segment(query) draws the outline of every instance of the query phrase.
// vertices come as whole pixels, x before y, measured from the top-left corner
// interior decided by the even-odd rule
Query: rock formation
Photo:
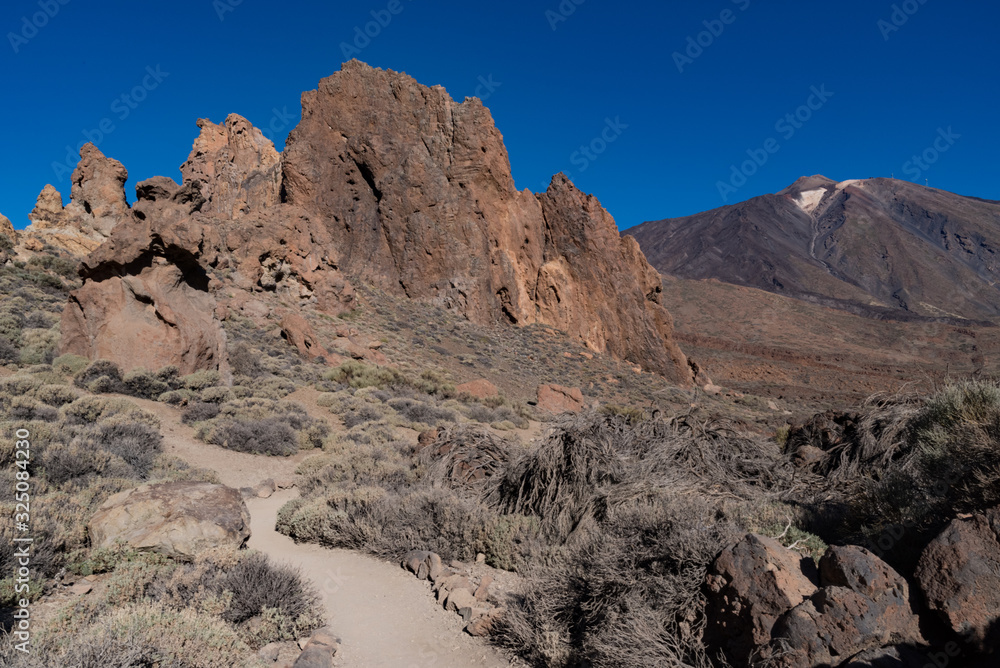
[[[206,368],[225,368],[226,353],[225,336],[214,315],[216,302],[209,290],[210,278],[203,265],[202,250],[206,245],[206,229],[187,217],[203,202],[197,193],[165,180],[141,183],[137,191],[146,199],[137,203],[137,219],[129,225],[118,228],[112,238],[84,260],[79,270],[85,284],[72,293],[62,317],[62,351],[91,358],[112,360],[129,370],[136,368],[156,369],[175,364],[183,374]]]
[[[201,192],[207,203],[202,209],[205,213],[231,219],[239,217],[253,211],[262,211],[280,202],[281,175],[281,158],[270,140],[266,139],[260,131],[239,115],[231,114],[220,126],[206,119],[197,121],[201,132],[188,159],[181,168],[184,184],[198,182]]]
[[[124,185],[127,180],[127,171],[119,161],[107,158],[95,145],[88,143],[81,148],[81,161],[71,175],[72,186],[70,203],[64,207],[61,194],[51,185],[46,185],[39,195],[34,209],[29,216],[31,223],[23,232],[21,240],[29,250],[39,250],[46,245],[62,249],[76,255],[84,255],[96,249],[107,239],[116,226],[131,219],[131,211],[125,195]]]
[[[250,537],[250,515],[238,491],[224,486],[197,482],[173,482],[143,486],[115,494],[104,503],[88,524],[88,530],[93,548],[111,547],[120,539],[136,549],[153,551],[179,559],[192,560],[201,551],[224,546],[240,548]]]
[[[455,309],[475,323],[545,324],[562,330],[595,351],[618,357],[687,385],[692,371],[672,337],[672,319],[660,302],[662,283],[630,237],[620,238],[613,219],[594,198],[580,192],[561,174],[541,196],[515,189],[503,140],[488,110],[475,98],[456,104],[441,87],[426,88],[404,74],[374,69],[354,60],[303,97],[303,121],[290,135],[284,156],[242,117],[230,115],[222,126],[199,120],[201,132],[182,171],[182,186],[161,177],[139,184],[133,224],[116,227],[108,243],[86,260],[81,271],[86,282],[67,307],[64,351],[92,355],[114,352],[112,323],[127,313],[146,312],[145,322],[161,321],[159,340],[174,341],[162,349],[178,352],[182,341],[207,341],[211,309],[195,323],[171,319],[150,298],[174,313],[196,307],[184,283],[203,293],[197,307],[208,310],[214,285],[204,275],[215,269],[226,273],[228,285],[244,292],[275,292],[284,302],[336,315],[356,305],[351,280],[366,282],[391,293]],[[201,344],[199,352],[187,354],[186,364],[217,365],[222,361]],[[300,339],[296,344],[321,356],[326,343]],[[151,285],[164,279],[181,287],[170,294]],[[133,362],[115,356],[125,367]]]
[[[920,558],[915,575],[929,607],[963,643],[983,651],[994,652],[1000,648],[1000,622],[997,617],[1000,606],[1000,506],[965,519],[955,519],[928,545]]]
[[[857,546],[831,547],[816,565],[811,558],[804,558],[769,538],[750,534],[734,546],[723,551],[710,568],[705,589],[707,599],[705,641],[713,653],[721,650],[733,665],[747,665],[749,660],[762,660],[783,668],[806,668],[843,665],[866,651],[876,655],[884,648],[923,643],[917,617],[911,608],[909,586],[897,572],[866,550]]]
[[[12,244],[17,242],[18,235],[10,220],[4,215],[0,214],[0,235],[7,237]]]

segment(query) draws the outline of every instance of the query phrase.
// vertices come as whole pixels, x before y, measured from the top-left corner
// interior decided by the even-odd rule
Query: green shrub
[[[156,399],[160,402],[176,406],[185,405],[199,397],[197,393],[188,389],[181,389],[165,392]]]
[[[221,384],[221,377],[218,371],[212,370],[201,370],[180,378],[180,382],[181,386],[187,389],[195,391],[201,391],[209,387],[217,386]]]
[[[21,342],[20,360],[23,365],[50,363],[55,359],[60,340],[60,334],[58,329],[24,329],[22,333]]]
[[[115,363],[105,360],[97,360],[88,366],[74,377],[74,383],[79,387],[84,388],[96,393],[112,393],[119,392],[123,389],[122,382],[122,373],[119,367]]]
[[[94,424],[100,421],[118,416],[134,421],[141,422],[155,428],[159,428],[159,420],[156,416],[141,409],[133,403],[125,399],[90,396],[84,396],[62,407],[61,411],[66,421],[72,425]]]
[[[65,354],[54,359],[52,363],[54,369],[59,373],[65,376],[75,376],[85,369],[91,363],[87,358],[72,354]]]

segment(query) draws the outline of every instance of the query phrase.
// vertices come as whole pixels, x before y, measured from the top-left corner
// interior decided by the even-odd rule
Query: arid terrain
[[[45,185],[25,231],[0,216],[0,485],[27,496],[0,498],[0,665],[13,668],[424,667],[925,668],[994,666],[1000,642],[1000,430],[995,281],[1000,205],[884,179],[840,183],[812,176],[777,194],[685,219],[650,222],[624,237],[600,202],[559,173],[543,194],[516,190],[503,138],[479,98],[456,102],[443,88],[354,60],[304,94],[302,120],[281,152],[243,116],[200,120],[178,181],[162,175],[139,182],[129,204],[126,166],[89,144],[82,147],[68,199]]]

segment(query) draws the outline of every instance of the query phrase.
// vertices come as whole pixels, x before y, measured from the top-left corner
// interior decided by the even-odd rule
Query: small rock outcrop
[[[965,519],[955,519],[929,544],[920,557],[915,575],[928,606],[944,623],[950,631],[967,645],[984,652],[994,652],[1000,649],[1000,506]]]
[[[477,399],[486,399],[499,396],[499,390],[491,381],[484,379],[479,379],[457,385],[455,389],[458,394],[466,394]]]
[[[10,220],[2,214],[0,214],[0,235],[7,237],[11,244],[16,244],[18,237],[18,235]]]
[[[774,540],[751,534],[719,556],[710,569],[705,588],[707,599],[705,641],[712,651],[721,651],[733,665],[745,665],[752,658],[785,668],[811,668],[815,666],[841,666],[865,651],[874,656],[883,648],[923,643],[918,620],[911,607],[909,587],[904,579],[890,567],[862,547],[830,547],[817,567],[811,558],[804,558]]]
[[[477,577],[468,565],[455,561],[445,566],[439,554],[427,551],[415,550],[405,554],[401,566],[421,580],[429,580],[432,584],[432,590],[444,609],[461,617],[467,633],[474,636],[487,636],[504,613],[504,608],[491,599],[491,587],[494,581],[493,576],[484,572]]]
[[[64,207],[61,194],[51,185],[46,185],[39,196],[34,209],[29,216],[31,223],[24,231],[22,241],[29,250],[39,250],[46,245],[62,249],[77,255],[83,255],[99,247],[118,225],[131,219],[131,211],[123,188],[128,176],[126,169],[119,161],[108,158],[93,144],[87,143],[80,149],[81,160],[71,176],[72,186],[70,203]]]
[[[152,551],[183,560],[192,560],[199,552],[218,547],[241,547],[250,537],[250,515],[238,490],[214,484],[191,482],[172,482],[142,486],[116,494],[107,500],[89,522],[88,529],[92,546],[96,548],[112,547],[117,541],[124,541],[135,549]]]
[[[574,413],[582,411],[586,405],[582,392],[579,388],[569,388],[553,384],[544,384],[539,386],[536,391],[537,403],[538,408],[553,414]]]

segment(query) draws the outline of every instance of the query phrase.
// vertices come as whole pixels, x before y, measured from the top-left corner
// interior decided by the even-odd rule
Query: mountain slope
[[[725,282],[762,289],[871,317],[907,320],[945,319],[1000,322],[1000,203],[966,197],[901,181],[881,178],[838,183],[821,176],[803,177],[784,191],[687,217],[645,223],[628,231],[637,241],[651,263],[663,273],[691,279],[715,278]]]

